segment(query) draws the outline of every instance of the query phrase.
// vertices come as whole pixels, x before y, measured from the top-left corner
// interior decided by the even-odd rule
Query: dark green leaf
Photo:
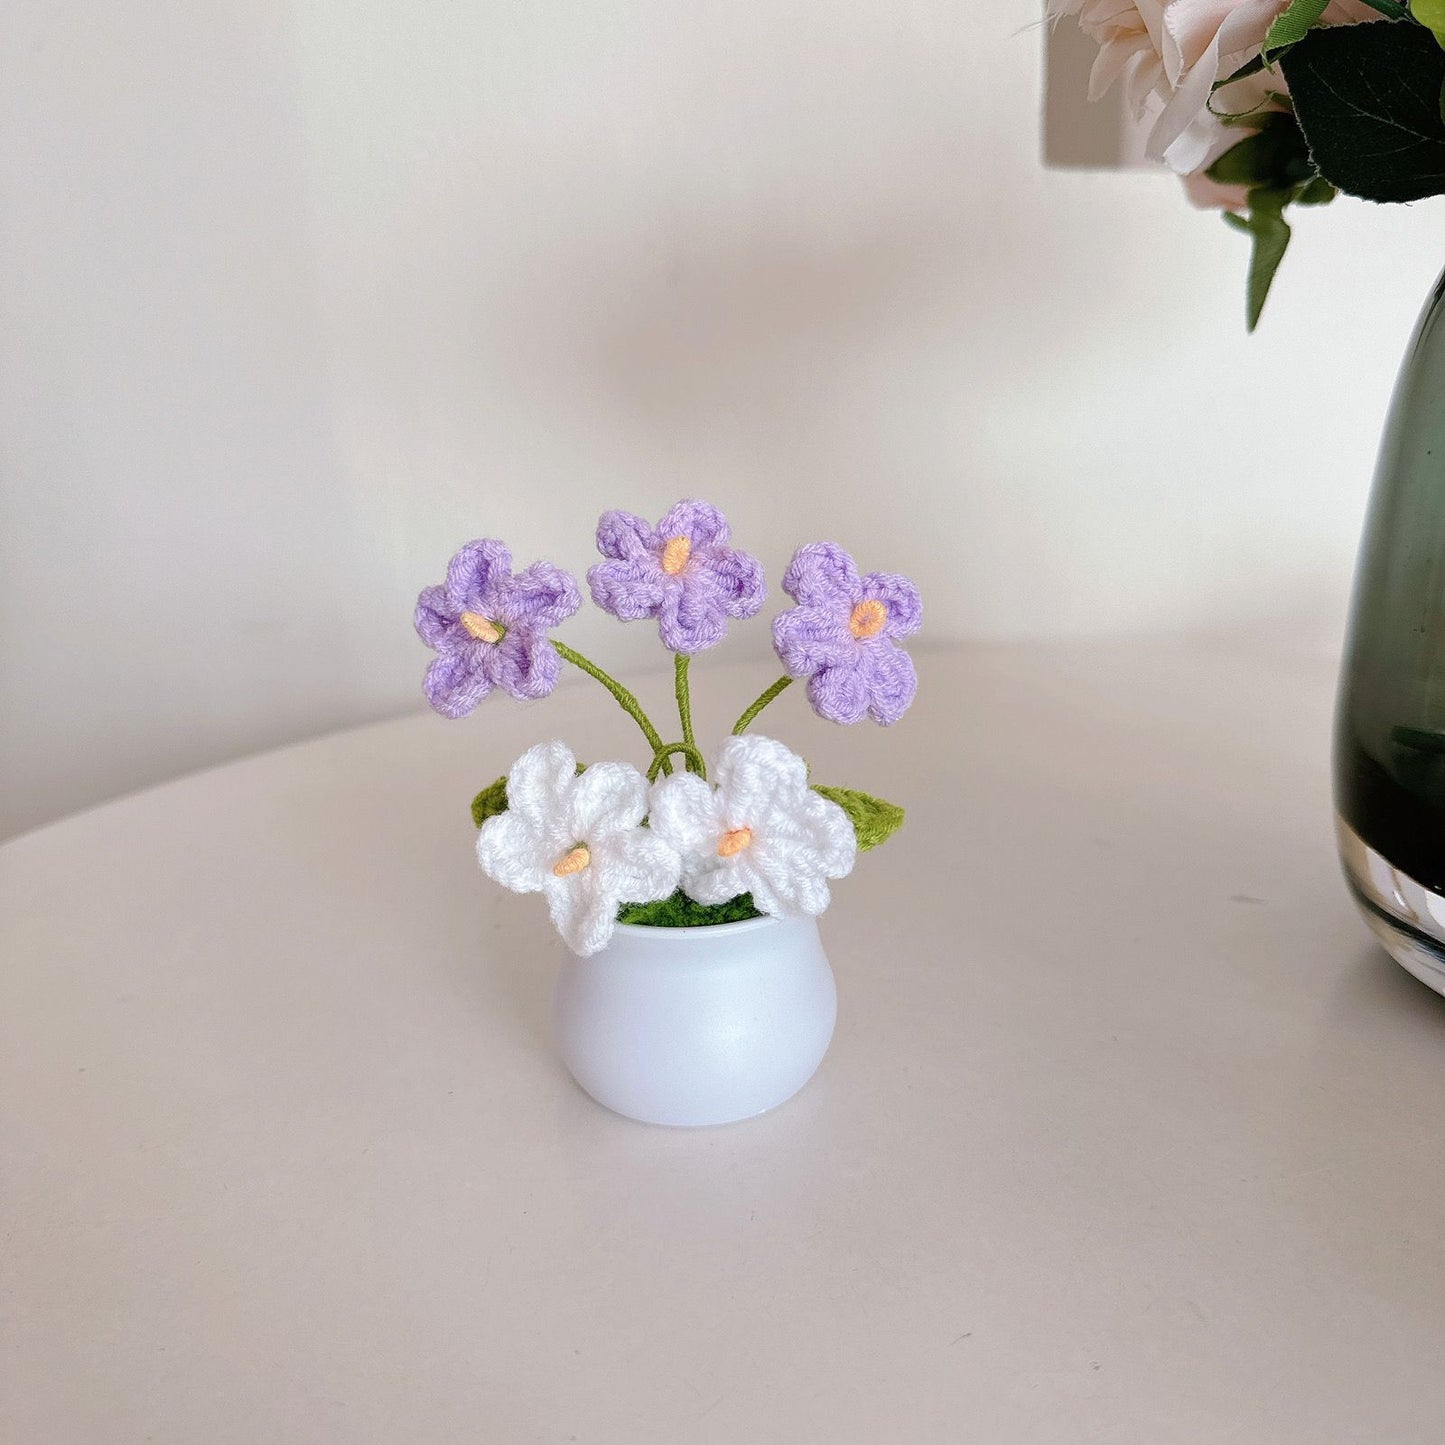
[[[1258,128],[1221,155],[1207,170],[1209,178],[1221,184],[1284,190],[1311,180],[1315,173],[1305,139],[1293,115],[1287,112],[1272,112],[1258,117]]]
[[[508,805],[505,776],[499,778],[475,795],[471,803],[471,813],[474,824],[478,829],[490,817],[507,811]],[[588,765],[579,762],[576,766],[576,772],[579,776]]]
[[[1257,189],[1249,193],[1250,210],[1247,217],[1228,212],[1223,213],[1225,222],[1253,237],[1253,246],[1247,284],[1247,327],[1251,332],[1255,329],[1276,272],[1290,240],[1290,229],[1282,214],[1284,206],[1289,198],[1289,193]]]
[[[694,902],[679,890],[666,899],[645,904],[624,904],[618,913],[618,922],[656,927],[689,928],[741,921],[762,916],[755,906],[750,894],[744,894],[719,905],[705,905]]]
[[[860,851],[866,851],[883,843],[897,831],[904,821],[904,809],[868,794],[854,790],[814,784],[814,791],[840,806],[853,824]]]
[[[1317,171],[1345,193],[1381,202],[1405,202],[1445,192],[1445,126],[1440,99],[1445,80],[1445,53],[1426,27],[1410,23],[1374,24],[1313,29],[1280,60]]]
[[[1275,18],[1266,35],[1261,54],[1262,58],[1272,57],[1276,52],[1301,40],[1318,22],[1328,5],[1329,0],[1290,0],[1289,6]]]

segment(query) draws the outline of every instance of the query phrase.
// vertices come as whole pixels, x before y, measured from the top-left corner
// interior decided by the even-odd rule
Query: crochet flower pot
[[[559,1053],[576,1082],[599,1103],[626,1117],[654,1124],[690,1126],[723,1124],[755,1116],[787,1101],[811,1079],[829,1047],[836,1016],[836,985],[813,918],[762,918],[687,929],[620,924],[603,950],[586,959],[566,956],[554,992],[553,1021]]]
[[[556,1035],[565,1064],[588,1094],[622,1115],[649,1122],[686,1125],[722,1123],[762,1113],[791,1097],[815,1073],[832,1035],[837,997],[815,920],[831,903],[830,883],[850,874],[858,854],[885,843],[903,822],[903,809],[858,790],[815,782],[805,761],[781,742],[749,732],[754,720],[800,679],[814,713],[833,723],[897,724],[914,700],[918,677],[903,644],[922,625],[921,601],[914,583],[895,573],[860,573],[848,551],[827,541],[798,548],[781,582],[794,604],[772,618],[773,645],[785,672],[743,710],[720,745],[706,758],[694,733],[689,677],[692,657],[722,641],[730,621],[753,618],[765,602],[766,586],[758,560],[731,545],[727,520],[707,503],[683,500],[654,526],[627,512],[604,513],[595,535],[604,560],[588,571],[593,602],[622,621],[653,620],[673,659],[680,739],[668,742],[632,692],[603,668],[551,635],[582,606],[573,576],[544,561],[513,573],[510,549],[494,538],[468,543],[453,557],[444,583],[422,591],[414,618],[419,635],[436,654],[424,681],[431,706],[446,717],[465,717],[495,690],[529,702],[552,692],[564,661],[602,685],[637,724],[650,750],[645,770],[620,760],[581,762],[560,738],[534,745],[472,800],[479,864],[490,878],[514,892],[542,894],[554,926],[571,951],[555,990]]]

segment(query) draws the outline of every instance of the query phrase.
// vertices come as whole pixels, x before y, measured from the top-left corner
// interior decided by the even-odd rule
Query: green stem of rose
[[[661,764],[663,771],[671,773],[672,769],[667,757],[663,740],[633,693],[607,672],[567,645],[554,639],[553,644],[560,656],[603,685],[641,729],[654,755],[655,764],[659,753],[663,753]]]
[[[675,654],[675,692],[684,746],[691,751],[684,754],[688,770],[697,773],[705,779],[706,769],[696,748],[691,707],[689,677],[690,655],[680,652]]]
[[[793,678],[785,675],[777,680],[761,693],[742,714],[732,728],[732,736],[742,735],[759,714],[792,683]]]

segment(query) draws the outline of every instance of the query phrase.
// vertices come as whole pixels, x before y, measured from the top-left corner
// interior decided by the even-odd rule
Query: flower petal
[[[507,775],[508,810],[525,818],[537,829],[540,838],[548,847],[578,841],[568,835],[568,820],[566,813],[576,775],[576,759],[565,743],[556,739],[533,746],[517,760]]]
[[[731,860],[720,860],[717,866],[689,874],[682,882],[683,892],[695,901],[706,905],[726,903],[750,890],[751,878],[739,860],[746,856],[746,851]]]
[[[468,543],[458,550],[449,563],[445,587],[446,596],[456,612],[475,610],[487,614],[500,598],[502,586],[511,578],[511,552],[504,543],[495,539],[480,539]]]
[[[600,762],[589,767],[571,784],[565,810],[567,825],[576,841],[587,843],[590,847],[603,839],[639,827],[647,811],[648,787],[646,780],[636,768],[621,762]]]
[[[793,870],[811,872],[829,878],[841,878],[851,872],[857,853],[856,830],[844,810],[832,801],[809,789],[804,799],[784,816],[770,819],[759,840],[759,856],[770,856],[775,852],[790,859]]]
[[[899,574],[875,572],[862,578],[862,598],[880,601],[889,615],[880,635],[886,638],[906,637],[918,631],[922,621],[922,605],[918,588],[911,580]]]
[[[595,564],[586,575],[593,602],[600,608],[625,621],[656,617],[661,607],[664,594],[664,576],[660,567],[649,554],[634,560]]]
[[[429,702],[436,711],[449,718],[458,718],[468,715],[490,693],[493,685],[485,670],[484,644],[472,643],[440,654],[432,661],[425,675],[423,686]]]
[[[510,630],[497,644],[478,644],[487,650],[483,665],[491,681],[519,700],[535,700],[548,696],[555,688],[560,672],[560,657],[544,633],[518,627]]]
[[[571,617],[581,608],[581,597],[576,579],[569,573],[549,563],[540,561],[532,564],[507,582],[500,595],[496,618],[508,627],[552,628]]]
[[[898,721],[913,702],[917,689],[916,669],[909,654],[891,642],[881,641],[869,648],[869,657],[864,666],[870,677],[868,713],[878,724],[889,725]]]
[[[754,827],[778,810],[796,807],[808,790],[807,766],[804,761],[779,741],[750,733],[728,739],[719,755],[716,769],[719,803],[725,828]]]
[[[717,596],[728,615],[740,619],[750,618],[758,612],[766,599],[767,592],[762,563],[751,554],[729,548],[719,548],[705,556],[704,565],[714,582]]]
[[[654,534],[659,546],[674,537],[687,537],[691,543],[694,551],[728,542],[730,534],[729,525],[721,512],[708,503],[693,498],[677,502],[659,522]]]
[[[815,712],[827,720],[846,725],[857,723],[867,715],[870,698],[868,679],[860,655],[856,653],[844,662],[823,668],[811,676],[808,683],[808,698]]]
[[[805,817],[820,870],[826,877],[836,879],[848,876],[854,867],[858,852],[857,833],[853,822],[839,805],[817,793],[810,791]]]
[[[784,575],[782,588],[800,604],[851,608],[860,597],[861,580],[851,555],[839,545],[829,542],[808,543],[797,549]]]
[[[606,558],[620,561],[637,559],[657,545],[652,528],[643,518],[625,511],[613,510],[604,513],[599,519],[596,535],[596,544],[599,552]]]
[[[465,631],[458,626],[456,610],[447,602],[445,589],[439,586],[429,586],[419,594],[414,615],[415,629],[423,642],[434,649],[457,645],[459,640],[466,637]]]
[[[679,773],[659,780],[652,788],[650,798],[649,827],[683,856],[714,857],[718,839],[722,831],[717,794],[711,785],[696,774]]]
[[[664,645],[673,652],[691,654],[705,650],[720,643],[726,634],[726,612],[717,587],[705,571],[668,580],[673,584],[664,587],[659,614],[659,630]]]
[[[840,807],[810,790],[804,800],[782,816],[776,817],[745,852],[744,866],[751,874],[755,902],[761,911],[778,916],[811,916],[823,912],[831,901],[826,879],[846,876],[852,869],[857,851],[856,835],[851,822]]]
[[[749,851],[748,869],[752,874],[750,891],[759,910],[772,916],[783,917],[816,916],[828,908],[831,890],[821,874],[799,868],[794,860],[781,861],[774,857],[761,845],[755,845]]]
[[[599,871],[599,882],[612,900],[613,913],[621,903],[645,903],[668,898],[677,888],[681,872],[681,861],[676,850],[650,829],[639,827],[603,838],[594,851],[594,865]]]
[[[600,951],[612,937],[619,902],[602,886],[594,868],[590,867],[560,880],[550,876],[545,889],[551,920],[566,944],[574,953],[585,957]]]
[[[541,891],[550,877],[551,855],[542,845],[535,828],[521,815],[508,811],[487,819],[478,835],[477,854],[480,865],[485,874],[506,888],[519,893]]]
[[[799,606],[780,613],[772,620],[773,648],[791,677],[810,676],[822,668],[850,662],[859,645],[848,630],[846,611],[835,607]]]

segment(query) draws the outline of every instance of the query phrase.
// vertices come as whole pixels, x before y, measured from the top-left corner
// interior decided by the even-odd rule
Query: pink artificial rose
[[[1149,154],[1166,161],[1180,173],[1189,173],[1213,162],[1206,156],[1216,142],[1211,124],[1214,109],[1237,113],[1241,108],[1235,100],[1211,108],[1210,101],[1215,81],[1227,76],[1257,54],[1276,16],[1284,9],[1289,0],[1170,0],[1163,12],[1162,64],[1171,89],[1149,135]]]
[[[1242,212],[1248,209],[1248,186],[1237,183],[1220,183],[1206,173],[1221,156],[1258,130],[1246,124],[1228,124],[1210,110],[1192,123],[1188,133],[1191,145],[1197,149],[1199,159],[1195,168],[1182,176],[1186,196],[1193,205],[1202,209],[1223,209]],[[1215,92],[1217,108],[1224,114],[1264,114],[1281,107],[1276,100],[1282,78],[1260,72]]]
[[[1214,111],[1237,112],[1247,109],[1232,92],[1219,91],[1210,110],[1214,85],[1257,56],[1271,25],[1289,0],[1050,0],[1051,15],[1072,14],[1101,48],[1090,79],[1090,97],[1097,98],[1121,81],[1132,114],[1151,123],[1145,151],[1183,175],[1196,174],[1218,154],[1220,121]],[[1333,0],[1322,17],[1322,24],[1351,24],[1382,18],[1362,0]],[[1274,70],[1259,73],[1261,91],[1286,92],[1283,76]]]
[[[1229,184],[1213,181],[1203,169],[1181,178],[1186,195],[1191,204],[1200,209],[1217,209],[1242,212],[1248,209],[1248,187],[1242,184]]]

